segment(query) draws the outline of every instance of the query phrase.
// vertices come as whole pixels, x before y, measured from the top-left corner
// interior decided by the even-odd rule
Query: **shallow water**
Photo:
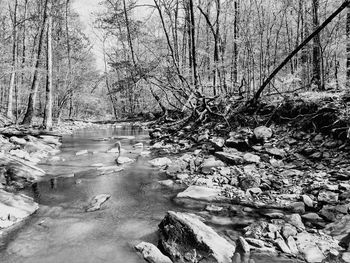
[[[7,263],[68,263],[91,263],[106,262],[123,263],[146,262],[135,253],[133,246],[140,240],[156,243],[157,237],[156,233],[158,225],[168,210],[182,210],[186,209],[175,205],[170,199],[176,192],[159,186],[157,181],[165,178],[158,170],[151,167],[148,163],[149,158],[139,156],[140,149],[133,149],[132,145],[142,141],[146,147],[149,141],[146,131],[130,126],[119,128],[81,130],[73,135],[65,136],[63,140],[62,151],[59,156],[66,160],[41,166],[50,174],[45,181],[38,183],[33,191],[26,191],[39,202],[41,206],[38,212],[8,238],[0,251],[0,262]],[[125,171],[100,176],[92,164],[102,163],[107,166],[114,165],[114,154],[105,152],[117,140],[99,141],[95,139],[112,136],[135,136],[135,139],[128,138],[120,140],[124,151],[121,155],[136,159],[136,162],[125,166]],[[100,211],[85,213],[84,208],[92,197],[99,194],[110,194],[111,198],[102,207]],[[286,262],[279,258],[273,259],[254,255],[255,262]],[[88,155],[75,156],[75,152],[88,149]],[[78,173],[80,177],[68,177],[74,173]]]

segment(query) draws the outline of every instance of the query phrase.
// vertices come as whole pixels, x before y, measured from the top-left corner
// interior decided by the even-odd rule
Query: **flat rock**
[[[75,156],[76,155],[77,156],[84,155],[88,154],[88,150],[83,150],[76,152]]]
[[[206,174],[210,172],[212,169],[213,168],[221,167],[225,166],[225,162],[224,164],[221,160],[218,160],[214,157],[209,157],[211,158],[204,159],[203,164],[202,162],[201,168],[202,172]]]
[[[260,126],[256,128],[255,128],[253,132],[255,137],[259,140],[266,140],[272,137],[272,129],[265,126]]]
[[[261,160],[259,156],[249,153],[245,153],[247,154],[244,154],[243,159],[246,161],[244,162],[251,163],[260,163]]]
[[[117,164],[121,164],[120,165],[134,162],[136,160],[126,157],[121,156],[116,159]]]
[[[33,199],[27,196],[20,194],[16,194],[5,192],[7,191],[0,190],[0,229],[6,228],[11,226],[23,220],[35,212],[39,207],[37,203],[33,201]]]
[[[172,263],[172,261],[168,257],[161,253],[161,251],[154,245],[150,243],[144,242],[142,242],[135,246],[136,250],[140,252],[145,260],[150,263]]]
[[[90,202],[87,208],[86,207],[86,212],[93,212],[101,209],[102,204],[106,202],[109,198],[110,200],[111,195],[107,194],[101,194],[94,197],[93,198]]]
[[[176,198],[179,199],[185,198],[197,200],[208,201],[214,201],[221,200],[224,198],[223,197],[219,195],[221,194],[221,190],[219,189],[211,188],[203,186],[198,186],[192,185],[194,186],[189,186],[186,190],[177,194]]]
[[[334,203],[338,202],[339,194],[330,191],[324,190],[319,192],[318,199],[319,202],[330,203]]]
[[[14,136],[13,135],[10,139],[10,142],[21,145],[25,145],[27,142],[25,139],[16,137]]]
[[[201,262],[210,263],[216,262],[221,263],[231,263],[236,249],[235,245],[229,242],[225,239],[217,234],[212,228],[204,224],[196,215],[188,213],[182,213],[169,211],[159,226],[160,240],[161,245],[172,260],[176,261],[185,262],[184,254],[192,252],[194,248],[196,251],[197,259],[202,258]]]
[[[220,152],[216,152],[215,154],[217,158],[218,158],[224,162],[228,164],[233,165],[243,164],[244,162],[244,160],[242,156],[237,153]]]
[[[172,162],[169,158],[165,157],[161,157],[163,158],[157,158],[149,161],[149,162],[152,166],[159,167],[165,166],[171,164]]]

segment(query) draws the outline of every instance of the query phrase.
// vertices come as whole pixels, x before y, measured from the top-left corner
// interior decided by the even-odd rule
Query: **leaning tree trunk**
[[[52,5],[51,1],[49,1],[48,6],[48,16],[47,37],[47,56],[46,65],[47,69],[46,84],[46,95],[45,108],[43,126],[48,130],[52,129]]]
[[[261,95],[264,90],[270,83],[283,67],[306,45],[320,32],[339,14],[346,8],[347,8],[350,3],[350,0],[345,0],[342,5],[331,14],[313,33],[308,37],[294,50],[285,58],[267,78],[255,94],[253,99],[250,102],[251,105],[256,105]]]
[[[22,124],[27,125],[31,125],[34,114],[35,101],[37,93],[38,87],[38,70],[40,63],[40,59],[42,48],[44,36],[46,20],[47,20],[47,12],[48,0],[45,0],[43,12],[43,18],[42,18],[40,30],[38,43],[38,47],[35,60],[34,70],[33,72],[31,88],[29,98],[27,109],[25,116],[22,122]]]

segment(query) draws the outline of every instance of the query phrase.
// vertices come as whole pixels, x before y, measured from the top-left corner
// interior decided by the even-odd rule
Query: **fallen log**
[[[42,130],[27,129],[9,128],[1,128],[0,130],[0,134],[6,137],[13,137],[11,136],[21,137],[28,136],[28,135],[36,137],[45,135],[48,136],[60,137],[62,136],[54,132]]]

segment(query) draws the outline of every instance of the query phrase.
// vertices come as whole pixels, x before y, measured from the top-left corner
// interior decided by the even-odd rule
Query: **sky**
[[[104,65],[102,49],[102,44],[96,35],[96,30],[93,30],[93,23],[95,19],[93,13],[99,11],[101,7],[100,8],[99,2],[102,0],[74,0],[72,6],[75,11],[79,14],[81,21],[85,27],[85,33],[89,38],[93,46],[93,53],[96,59],[97,68],[102,71],[104,70]]]
[[[102,43],[96,35],[99,32],[93,29],[93,23],[95,18],[93,14],[97,12],[103,8],[99,4],[102,0],[74,0],[72,6],[75,11],[79,14],[81,21],[85,27],[85,33],[89,38],[93,46],[93,53],[96,59],[97,67],[99,70],[104,71],[104,63],[103,58]],[[145,15],[149,13],[149,8],[145,7],[140,7],[135,10],[135,17],[140,18],[145,17]],[[138,3],[140,5],[148,5],[153,4],[153,0],[139,0]]]

